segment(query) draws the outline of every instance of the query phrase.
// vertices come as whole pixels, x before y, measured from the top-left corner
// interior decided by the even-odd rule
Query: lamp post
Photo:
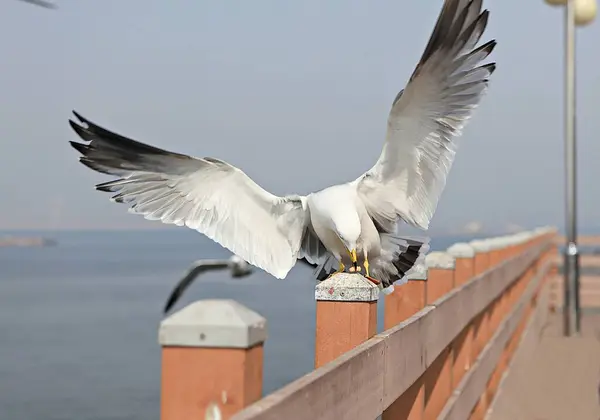
[[[566,5],[565,10],[565,125],[566,211],[566,243],[564,259],[564,297],[563,310],[565,335],[570,336],[580,331],[579,271],[579,255],[577,245],[577,225],[576,214],[577,210],[576,179],[576,110],[575,87],[576,75],[575,44],[575,27],[589,24],[594,20],[597,11],[596,0],[545,0],[552,5]]]

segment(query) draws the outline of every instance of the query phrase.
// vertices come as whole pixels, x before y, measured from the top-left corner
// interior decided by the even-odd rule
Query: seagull
[[[228,259],[208,259],[198,260],[194,262],[183,277],[172,291],[168,299],[164,308],[164,313],[167,313],[175,304],[185,291],[197,277],[205,272],[228,268],[230,269],[232,277],[239,278],[250,275],[253,271],[251,265],[237,255],[233,255]]]
[[[149,219],[197,230],[251,264],[279,279],[284,279],[297,261],[303,259],[315,268],[315,278],[322,280],[338,272],[361,272],[384,293],[392,293],[394,283],[403,284],[407,275],[423,258],[429,247],[429,238],[403,236],[397,232],[403,223],[427,231],[443,190],[456,153],[456,141],[488,87],[489,78],[495,69],[495,63],[482,64],[496,46],[495,39],[477,46],[487,26],[489,11],[481,9],[483,0],[445,0],[427,45],[406,86],[393,101],[387,123],[387,132],[380,157],[372,167],[353,181],[329,187],[305,196],[293,195],[277,196],[263,189],[240,169],[222,160],[211,157],[198,158],[157,148],[107,130],[73,111],[77,121],[69,120],[71,127],[85,143],[69,142],[81,155],[79,161],[95,171],[111,175],[114,179],[96,185],[97,190],[113,193],[112,201],[128,205],[129,211]]]

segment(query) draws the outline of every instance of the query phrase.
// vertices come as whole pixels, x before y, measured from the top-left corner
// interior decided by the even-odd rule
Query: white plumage
[[[317,267],[317,278],[322,279],[334,271],[337,263],[361,265],[388,290],[393,283],[404,278],[428,248],[424,239],[398,236],[396,232],[400,221],[426,230],[435,211],[456,151],[455,141],[487,87],[489,77],[495,69],[495,64],[480,65],[494,49],[495,40],[475,48],[487,25],[488,11],[482,11],[482,0],[446,0],[425,51],[406,87],[395,99],[388,120],[387,134],[380,158],[372,168],[354,181],[304,196],[294,195],[279,197],[264,190],[239,169],[223,161],[212,158],[196,158],[159,149],[110,132],[75,113],[82,125],[69,121],[74,130],[87,144],[70,142],[82,155],[81,162],[93,169],[120,178],[96,186],[100,190],[114,192],[113,201],[129,204],[130,212],[143,215],[148,219],[188,227],[199,231],[250,263],[279,278],[284,278],[299,258]]]

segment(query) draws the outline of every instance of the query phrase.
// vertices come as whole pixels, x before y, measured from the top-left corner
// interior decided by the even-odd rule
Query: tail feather
[[[374,277],[381,281],[380,286],[383,293],[388,294],[394,290],[394,283],[404,284],[407,280],[407,275],[414,271],[416,267],[423,263],[427,252],[429,251],[429,238],[425,237],[406,237],[390,234],[382,234],[382,243],[384,246],[384,251],[376,263],[373,272]]]
[[[394,283],[398,283],[402,284],[406,282],[406,276],[414,271],[414,269],[424,263],[425,256],[429,249],[429,238],[425,237],[406,237],[387,233],[381,234],[382,246],[382,254],[374,260],[370,260],[370,272],[371,276],[380,281],[380,288],[384,294],[392,293]],[[338,270],[338,261],[331,253],[319,264],[312,264],[304,259],[300,261],[315,267],[314,274],[315,278],[319,281],[323,281]]]

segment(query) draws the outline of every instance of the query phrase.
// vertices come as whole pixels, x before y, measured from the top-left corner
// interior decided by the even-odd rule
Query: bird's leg
[[[334,275],[341,273],[345,271],[345,266],[341,261],[341,257],[339,260],[339,266],[338,270],[330,274],[327,278],[329,278],[333,276]]]
[[[367,251],[365,248],[364,253],[364,261],[363,265],[365,269],[365,278],[366,278],[373,283],[377,285],[381,284],[380,283],[379,281],[375,279],[370,276],[369,268],[369,264],[367,255]]]
[[[357,259],[356,250],[354,249],[350,251],[349,252],[351,258],[352,266],[349,270],[351,272],[357,272],[361,271],[361,267],[357,265]]]

